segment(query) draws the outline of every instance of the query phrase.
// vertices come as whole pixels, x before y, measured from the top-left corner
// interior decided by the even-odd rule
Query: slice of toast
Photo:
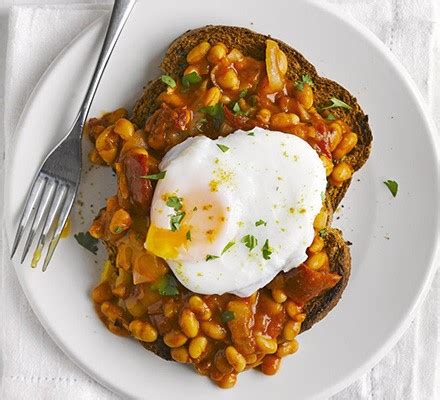
[[[349,164],[357,171],[366,161],[370,153],[372,140],[372,135],[368,122],[368,118],[362,110],[355,97],[337,83],[328,79],[319,76],[314,66],[303,57],[300,53],[281,41],[273,38],[279,45],[281,50],[287,55],[289,65],[287,76],[294,81],[300,79],[302,75],[307,74],[311,77],[314,83],[314,91],[315,105],[323,105],[328,104],[331,97],[335,97],[352,106],[351,111],[339,108],[332,109],[332,114],[346,122],[358,136],[358,142],[356,146],[346,157]],[[270,37],[252,31],[246,28],[226,26],[207,26],[202,28],[191,30],[183,34],[170,45],[164,57],[160,67],[163,73],[174,77],[182,76],[187,65],[186,56],[191,49],[201,42],[207,41],[212,45],[218,42],[222,42],[229,48],[237,48],[244,54],[260,60],[264,59],[266,46],[265,41]],[[156,109],[158,105],[155,101],[159,94],[167,87],[159,79],[149,83],[146,87],[142,96],[136,103],[133,113],[133,120],[139,127],[143,127],[147,119]],[[347,191],[351,180],[347,180],[340,188],[328,185],[327,194],[334,210],[335,210]]]
[[[304,308],[307,316],[302,325],[301,333],[308,330],[316,323],[325,317],[335,306],[338,302],[348,282],[351,269],[351,259],[349,249],[342,236],[341,231],[333,228],[328,228],[326,236],[324,238],[325,244],[325,248],[329,258],[331,271],[339,274],[341,278],[337,285],[325,293],[306,304]],[[140,342],[146,349],[153,352],[160,357],[167,360],[172,360],[169,347],[165,345],[161,337],[153,343]]]

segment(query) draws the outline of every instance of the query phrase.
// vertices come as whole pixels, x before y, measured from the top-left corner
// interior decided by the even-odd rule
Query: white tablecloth
[[[36,319],[20,288],[4,248],[5,239],[2,235],[0,246],[3,252],[0,289],[1,325],[2,376],[0,394],[0,399],[73,399],[114,399],[119,398],[96,383],[75,366],[54,344]],[[10,9],[8,51],[6,62],[4,131],[6,145],[11,136],[24,105],[37,81],[53,59],[79,32],[108,10],[108,6],[88,0],[88,4],[72,4],[60,6],[20,6]],[[349,14],[372,30],[401,61],[415,80],[440,127],[440,37],[438,0],[328,0],[329,4]],[[351,386],[334,396],[333,400],[366,399],[440,399],[440,273],[437,273],[430,292],[411,326],[393,350],[376,366]],[[0,160],[0,171],[3,175],[3,160]]]

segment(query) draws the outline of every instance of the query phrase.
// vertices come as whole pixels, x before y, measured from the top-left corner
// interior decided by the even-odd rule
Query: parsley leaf
[[[180,224],[184,217],[185,217],[186,213],[180,211],[175,214],[176,215],[171,215],[170,220],[171,231],[176,231],[180,229]]]
[[[396,197],[398,190],[398,184],[396,181],[392,180],[383,181],[385,182],[383,183],[387,186],[391,193],[393,197]]]
[[[263,257],[263,258],[267,260],[271,258],[272,251],[273,251],[269,244],[269,240],[267,238],[262,248],[261,249]]]
[[[79,244],[91,252],[96,255],[98,250],[98,239],[95,238],[91,236],[89,232],[81,232],[79,233],[74,235],[74,237],[78,243]]]
[[[346,109],[351,110],[352,107],[346,103],[340,100],[335,97],[331,97],[330,100],[332,104],[328,106],[319,108],[321,109],[321,110],[337,108],[342,108]]]
[[[331,113],[329,113],[326,118],[327,121],[335,121],[336,119],[336,117]]]
[[[206,118],[201,118],[203,119],[198,120],[195,124],[196,129],[200,132],[202,131],[203,127],[203,125],[207,123],[208,122]]]
[[[140,178],[145,179],[155,180],[159,180],[164,178],[166,174],[166,171],[162,171],[156,174],[147,175],[143,176],[140,176]]]
[[[226,323],[230,321],[235,319],[235,313],[232,311],[226,310],[221,313],[221,319],[223,323]]]
[[[214,127],[215,129],[219,129],[225,118],[224,115],[224,109],[222,104],[218,102],[218,104],[201,108],[199,111],[204,113],[210,116],[213,120]]]
[[[239,98],[244,98],[246,97],[248,93],[248,89],[245,89],[241,90],[239,94]]]
[[[229,150],[229,147],[225,145],[219,144],[217,144],[217,147],[223,152],[225,152]]]
[[[186,239],[189,241],[191,241],[191,232],[189,229],[186,234]]]
[[[176,83],[174,79],[171,76],[167,75],[162,75],[161,77],[161,81],[167,85],[172,88],[174,88],[176,87]]]
[[[202,77],[201,76],[197,74],[198,73],[194,71],[189,74],[183,76],[181,80],[183,86],[187,88],[191,87],[189,86],[195,84],[196,84],[202,81]]]
[[[231,242],[228,242],[222,251],[221,255],[222,253],[222,255],[233,246],[235,245],[235,242],[233,241],[229,241]]]
[[[250,136],[255,136],[255,132],[251,131],[250,132],[249,131],[247,135]]]
[[[235,102],[232,108],[232,111],[237,114],[238,113],[242,112],[241,111],[241,109],[238,103],[239,102]]]
[[[326,236],[327,236],[327,229],[323,228],[324,229],[319,230],[318,235],[323,238]]]
[[[117,234],[121,233],[124,229],[122,228],[124,227],[118,226],[114,229],[114,233]]]
[[[242,238],[241,242],[244,243],[247,248],[251,251],[258,245],[258,241],[256,237],[252,235],[246,235]]]
[[[295,85],[296,89],[297,89],[301,91],[304,89],[304,85],[307,84],[312,87],[314,87],[314,83],[310,76],[307,74],[303,75],[302,75],[301,79],[297,81],[296,81]]]
[[[211,255],[207,255],[205,259],[205,261],[208,261],[213,260],[219,258],[219,256]]]
[[[182,208],[182,204],[181,202],[182,200],[183,199],[176,196],[169,196],[166,203],[167,206],[172,208],[176,211],[180,210]]]
[[[256,220],[255,226],[257,226],[258,228],[258,226],[262,225],[266,226],[267,224],[267,222],[261,219],[257,221]]]
[[[174,276],[170,274],[166,274],[158,279],[152,283],[150,287],[153,290],[157,290],[161,296],[174,296],[179,294],[178,286],[177,281]]]

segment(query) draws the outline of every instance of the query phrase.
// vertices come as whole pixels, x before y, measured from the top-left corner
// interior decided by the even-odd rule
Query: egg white
[[[165,259],[181,283],[193,292],[204,294],[215,294],[232,293],[242,297],[248,296],[271,281],[281,270],[288,271],[307,259],[306,250],[314,238],[313,222],[322,205],[327,182],[324,166],[315,150],[305,141],[293,135],[255,128],[252,135],[244,131],[238,131],[226,137],[213,140],[203,136],[189,138],[169,151],[160,163],[160,169],[167,172],[164,178],[158,182],[154,195],[151,210],[151,225],[146,244],[147,249],[160,256],[168,255]],[[170,218],[179,211],[185,213],[176,231],[171,233]],[[177,211],[166,204],[170,196],[179,198],[182,208]],[[251,251],[243,239],[248,235],[255,237],[257,244]],[[263,247],[267,239],[270,253],[263,254]],[[173,248],[167,252],[162,251],[168,240]]]

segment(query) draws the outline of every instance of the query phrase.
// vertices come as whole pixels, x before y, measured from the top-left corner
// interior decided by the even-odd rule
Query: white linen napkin
[[[0,244],[2,254],[1,285],[0,289],[1,325],[0,343],[2,351],[2,374],[0,398],[5,400],[16,399],[115,399],[119,398],[92,380],[77,367],[61,352],[47,335],[34,315],[20,287],[5,250],[5,239],[3,234]],[[35,85],[50,63],[77,34],[109,9],[107,4],[72,4],[64,6],[39,7],[23,6],[11,8],[7,61],[4,129],[6,148],[26,101]],[[439,23],[435,0],[327,0],[330,5],[350,14],[374,32],[402,62],[413,77],[434,114],[440,127],[440,29],[435,26]],[[334,396],[331,400],[360,399],[440,399],[440,273],[437,273],[431,291],[410,328],[392,351],[376,366],[351,386]],[[3,175],[3,161],[0,159],[0,171]]]

